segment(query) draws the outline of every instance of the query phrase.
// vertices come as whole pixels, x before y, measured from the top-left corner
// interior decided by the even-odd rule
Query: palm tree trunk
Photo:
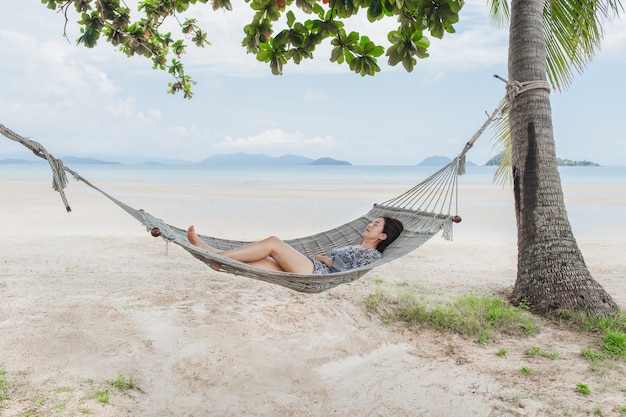
[[[552,125],[549,91],[542,89],[532,89],[517,96],[511,101],[509,118],[512,147],[512,160],[515,206],[518,234],[518,269],[516,282],[510,299],[515,306],[521,303],[529,305],[532,312],[542,314],[581,311],[594,316],[608,315],[617,310],[617,306],[610,296],[592,277],[585,263],[572,232],[565,208],[561,183],[558,171]],[[545,0],[512,0],[511,7],[509,61],[509,80],[522,82],[546,80],[546,50],[542,19],[542,12]]]

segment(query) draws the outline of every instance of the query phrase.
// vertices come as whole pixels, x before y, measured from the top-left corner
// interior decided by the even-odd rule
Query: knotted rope
[[[4,126],[5,125],[0,124],[0,132],[5,136],[10,139],[20,143],[32,151],[35,155],[48,161],[53,173],[53,182],[52,186],[55,191],[59,192],[67,212],[72,212],[64,192],[64,189],[68,183],[64,165],[62,160],[55,158],[50,154],[47,151],[42,145],[35,141],[23,137]]]
[[[506,94],[505,98],[508,105],[511,103],[515,97],[525,92],[535,89],[544,89],[550,92],[551,88],[550,84],[544,80],[535,80],[522,82],[518,81],[510,81],[505,79],[501,77],[496,74],[494,77],[502,81],[506,84]]]

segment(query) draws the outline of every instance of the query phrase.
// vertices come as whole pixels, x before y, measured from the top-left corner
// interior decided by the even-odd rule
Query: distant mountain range
[[[231,154],[221,154],[215,155],[198,162],[194,162],[166,159],[153,159],[141,161],[137,164],[156,165],[202,165],[206,166],[241,165],[348,165],[353,165],[349,162],[328,157],[313,159],[296,155],[286,155],[278,157],[273,157],[263,154],[233,153]],[[66,156],[61,158],[66,165],[76,164],[101,165],[118,165],[122,164],[121,162],[104,160],[95,158],[70,156]],[[42,162],[46,162],[41,159],[35,159],[29,154],[22,159],[14,156],[4,159],[0,159],[0,164],[24,164]]]
[[[141,165],[190,165],[213,166],[235,166],[239,165],[258,166],[273,165],[277,166],[300,165],[353,165],[349,162],[328,157],[315,159],[289,154],[278,157],[272,157],[262,153],[252,154],[240,152],[241,153],[220,154],[214,155],[199,162],[193,162],[170,159],[154,159],[142,160],[126,164]],[[88,157],[65,156],[61,158],[66,165],[121,165],[125,163]],[[3,159],[0,154],[0,164],[17,164],[46,163],[41,159],[37,158],[28,153],[18,155],[12,154]],[[434,155],[426,158],[416,165],[421,166],[438,166],[442,167],[448,164],[452,159],[444,156]],[[587,161],[575,161],[558,159],[558,164],[564,166],[598,166],[598,164]],[[497,165],[501,158],[500,154],[488,161],[485,165]],[[467,166],[477,166],[474,162],[466,161]]]

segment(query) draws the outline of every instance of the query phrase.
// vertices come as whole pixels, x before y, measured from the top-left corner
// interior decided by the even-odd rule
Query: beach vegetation
[[[497,356],[504,357],[508,354],[508,350],[503,348],[500,348],[496,353]]]
[[[613,357],[626,357],[626,333],[616,332],[607,332],[604,338],[600,342],[600,344],[603,348],[605,353]]]
[[[383,300],[383,290],[379,285],[375,285],[374,292],[368,295],[365,299],[365,307],[368,314],[374,313],[377,309]]]
[[[117,378],[113,380],[106,380],[107,384],[113,387],[123,391],[133,390],[131,389],[139,390],[139,389],[131,376],[129,374],[128,379],[122,374],[119,374]]]
[[[428,301],[420,300],[405,288],[394,296],[386,294],[380,286],[376,286],[373,292],[365,298],[365,307],[368,314],[377,313],[385,320],[405,322],[409,327],[420,326],[428,326],[439,330],[461,334],[475,338],[478,343],[483,344],[490,342],[493,338],[495,333],[531,335],[538,333],[538,327],[533,316],[521,309],[508,305],[503,299],[496,297],[470,295],[463,295],[439,304],[434,304]]]
[[[531,369],[527,366],[522,366],[521,369],[522,374],[527,376],[531,374],[532,373]]]
[[[592,348],[582,349],[581,353],[583,357],[592,362],[596,361],[600,361],[605,359],[605,356],[600,352]]]
[[[590,395],[591,393],[591,391],[587,384],[582,383],[578,382],[580,383],[576,383],[576,391],[584,395]]]
[[[582,351],[582,355],[590,361],[596,361],[605,359],[608,356],[616,359],[626,357],[626,313],[620,311],[615,314],[597,317],[590,317],[583,313],[577,313],[565,315],[558,320],[559,325],[565,325],[570,327],[577,331],[581,331],[603,335],[597,342],[601,352],[591,348]]]
[[[533,347],[525,349],[524,353],[526,356],[547,358],[553,360],[555,360],[559,358],[558,353],[554,352],[548,352],[537,346],[533,346]]]
[[[108,404],[110,400],[110,395],[108,390],[104,389],[105,390],[98,390],[94,392],[94,395],[97,402],[104,404]]]
[[[7,380],[6,376],[6,372],[2,369],[0,369],[0,410],[3,406],[4,401],[9,399],[9,383]]]

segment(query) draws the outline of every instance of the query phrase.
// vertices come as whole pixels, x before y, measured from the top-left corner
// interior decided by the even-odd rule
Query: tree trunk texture
[[[591,316],[602,316],[614,313],[619,308],[608,293],[591,276],[573,235],[566,211],[556,157],[555,145],[553,135],[549,91],[542,89],[532,89],[517,96],[511,101],[509,118],[511,134],[515,208],[518,233],[518,269],[516,282],[511,297],[513,305],[527,304],[533,313],[561,315],[566,312],[582,311]],[[509,80],[520,82],[546,80],[546,57],[542,15],[545,0],[513,0],[511,6],[511,18],[509,56]]]

